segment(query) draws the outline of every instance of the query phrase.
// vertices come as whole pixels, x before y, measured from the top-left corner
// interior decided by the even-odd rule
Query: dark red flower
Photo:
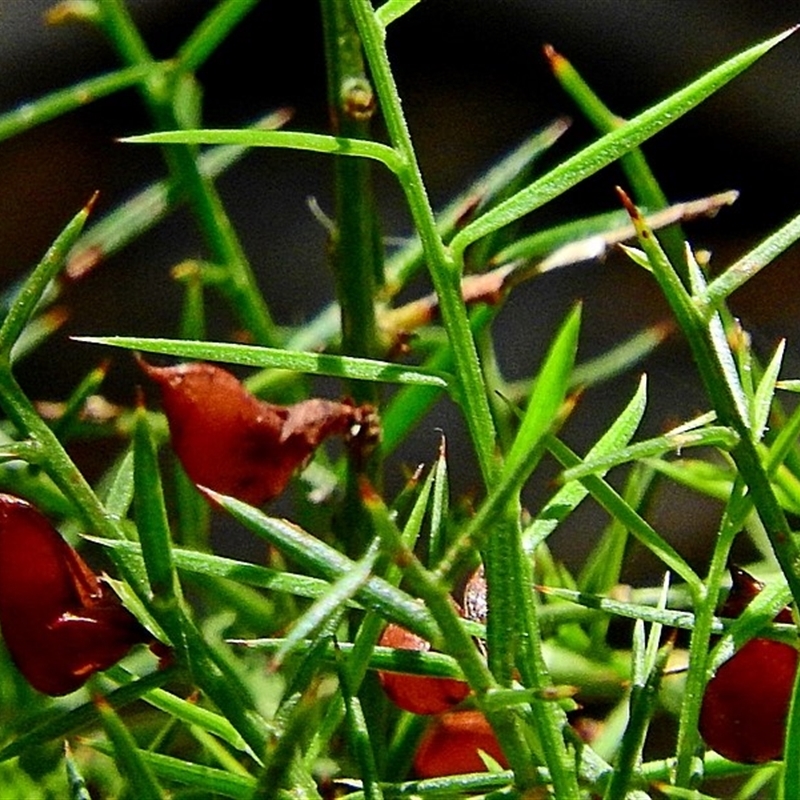
[[[388,696],[398,707],[416,714],[436,714],[450,709],[464,699],[470,692],[469,686],[465,681],[449,678],[438,678],[383,671],[379,671],[378,675],[381,683]],[[396,624],[389,624],[384,631],[379,642],[381,646],[418,651],[427,651],[431,648],[429,642]]]
[[[507,768],[508,764],[492,729],[488,721],[481,712],[469,710],[445,713],[434,719],[424,735],[414,759],[414,771],[418,778],[432,778],[452,775],[486,771],[486,766],[479,754],[481,750],[499,763],[502,767]]]
[[[729,570],[732,582],[732,586],[720,611],[720,616],[737,619],[749,604],[763,589],[766,585],[737,565],[730,565]],[[792,623],[792,617],[791,608],[787,606],[779,612],[775,618],[775,622],[786,623]]]
[[[35,689],[51,695],[62,695],[78,689],[94,672],[108,668],[124,656],[134,644],[153,641],[153,637],[119,601],[114,593],[94,575],[74,549],[69,546],[43,515],[26,501],[6,494],[0,494],[0,625],[8,651],[20,671]]]
[[[169,423],[172,445],[186,472],[195,483],[255,505],[261,505],[282,493],[297,468],[301,467],[323,440],[333,435],[345,435],[358,438],[366,443],[377,438],[376,411],[370,406],[355,406],[349,403],[314,398],[287,407],[263,402],[250,394],[233,374],[217,366],[204,363],[192,363],[160,368],[152,366],[140,359],[140,364],[145,373],[160,386],[164,411]]]
[[[786,720],[798,663],[798,651],[793,647],[785,643],[763,638],[749,640],[731,659],[722,664],[708,684],[704,693],[699,723],[700,734],[712,749],[730,760],[745,763],[761,763],[780,758],[783,752]]]
[[[704,693],[699,720],[699,731],[708,746],[730,760],[745,763],[761,763],[780,758],[783,754],[786,720],[798,663],[798,650],[790,644],[759,637],[749,641],[728,660],[722,664],[707,685]],[[763,584],[738,567],[731,567],[733,586],[722,609],[723,616],[737,617],[763,588]],[[785,607],[775,618],[781,622],[791,622],[791,610]]]
[[[379,671],[380,682],[392,701],[402,709],[419,714],[435,715],[421,741],[414,759],[414,772],[420,778],[429,778],[483,771],[487,768],[479,753],[484,752],[504,767],[508,765],[489,722],[479,710],[451,710],[470,693],[469,685],[463,681],[447,678],[436,678]],[[469,578],[464,590],[464,611],[458,610],[460,614],[473,621],[485,623],[487,614],[486,583],[482,565]],[[430,650],[429,642],[398,625],[389,624],[384,631],[379,643],[383,646],[419,651]]]

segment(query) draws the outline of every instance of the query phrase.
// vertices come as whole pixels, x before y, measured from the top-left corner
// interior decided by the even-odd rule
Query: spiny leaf
[[[114,336],[110,337],[72,337],[78,341],[178,357],[223,362],[261,368],[274,368],[350,379],[424,385],[440,388],[448,388],[449,376],[437,374],[414,367],[361,358],[284,350],[250,345],[187,340]]]

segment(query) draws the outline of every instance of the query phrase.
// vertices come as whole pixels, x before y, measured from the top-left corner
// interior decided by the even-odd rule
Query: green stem
[[[524,550],[520,520],[519,500],[515,500],[506,510],[505,519],[499,524],[490,541],[490,547],[497,546],[508,560],[504,567],[500,591],[507,594],[501,606],[510,612],[510,623],[516,628],[519,640],[516,663],[519,667],[523,685],[538,692],[541,698],[552,684],[549,670],[543,655],[541,631],[538,609],[533,592],[534,582],[530,560]],[[579,797],[575,758],[571,756],[565,742],[564,733],[568,726],[566,716],[556,703],[537,700],[530,704],[530,713],[540,744],[545,763],[549,769],[557,797],[566,800]],[[508,644],[496,639],[495,647],[510,649]],[[489,632],[487,624],[487,645],[489,641]],[[490,613],[487,623],[493,618]]]
[[[237,236],[212,181],[202,175],[198,167],[195,150],[185,144],[164,147],[164,155],[171,173],[185,189],[200,228],[213,259],[228,270],[229,279],[223,286],[232,308],[257,342],[273,345],[279,341],[279,335]],[[156,64],[121,0],[102,0],[102,27],[124,61],[131,66]],[[188,73],[162,70],[142,84],[142,95],[158,130],[174,130],[183,127],[178,119],[175,100],[179,91],[186,88]]]
[[[342,349],[346,354],[373,357],[379,355],[374,299],[376,289],[382,282],[383,267],[380,236],[371,179],[371,165],[367,159],[352,159],[336,156],[335,162],[336,228],[332,235],[332,257],[342,324]],[[335,134],[355,139],[370,139],[370,119],[374,110],[374,99],[372,89],[365,75],[360,41],[346,0],[325,0],[321,3],[328,70],[328,103]],[[355,399],[363,402],[376,400],[373,385],[354,384]]]
[[[740,437],[740,442],[730,453],[748,490],[748,502],[752,502],[759,515],[777,559],[785,576],[795,602],[800,602],[800,548],[772,488],[767,468],[762,462],[749,424],[747,410],[742,408],[740,389],[735,383],[738,379],[724,363],[724,357],[715,346],[714,333],[711,327],[716,320],[709,320],[685,289],[670,262],[635,208],[623,198],[635,224],[640,243],[646,253],[654,274],[671,306],[689,342],[699,371],[720,423],[730,426]],[[700,676],[695,673],[690,696],[691,703],[682,720],[681,737],[679,742],[678,785],[688,785],[691,779],[691,761],[697,734],[688,728],[698,714]],[[715,572],[721,568],[721,564],[715,564]],[[700,286],[701,295],[706,287]],[[701,637],[707,634],[701,629]]]
[[[459,384],[459,398],[475,448],[484,481],[488,487],[494,482],[496,433],[489,405],[485,384],[461,292],[462,262],[456,260],[445,246],[439,233],[409,132],[385,46],[385,31],[379,22],[369,0],[350,0],[350,5],[359,30],[391,143],[403,161],[403,166],[397,173],[422,244],[438,299],[443,323],[451,343]]]
[[[614,768],[604,794],[604,800],[625,800],[631,796],[629,790],[634,782],[641,760],[642,750],[650,723],[658,702],[658,691],[666,664],[673,647],[671,642],[667,642],[658,652],[657,656],[646,678],[633,681],[630,691],[629,704],[629,720],[619,746]]]
[[[729,452],[749,489],[750,496],[764,526],[774,552],[789,585],[794,601],[800,604],[800,548],[774,492],[752,436],[746,410],[741,408],[734,377],[729,374],[715,346],[714,335],[704,314],[697,308],[668,259],[639,212],[627,198],[622,197],[637,230],[639,241],[649,260],[652,270],[688,341],[707,393],[717,414],[719,423],[731,427],[740,437],[739,444]]]
[[[330,251],[341,318],[342,352],[351,356],[374,357],[381,355],[374,300],[378,286],[383,283],[383,253],[372,183],[372,165],[368,159],[352,158],[340,155],[334,158],[336,225],[331,234]],[[321,0],[327,70],[329,111],[334,133],[351,139],[370,140],[370,121],[375,105],[373,90],[366,77],[360,39],[346,0]],[[364,472],[375,485],[381,485],[380,468],[380,450],[378,447],[362,465],[350,460],[340,525],[349,556],[356,558],[360,556],[371,537],[369,521],[361,505],[358,484],[358,472]],[[348,388],[355,402],[379,405],[378,383],[350,380]]]
[[[745,494],[743,481],[736,480],[720,528],[712,557],[704,593],[694,599],[695,621],[692,631],[689,659],[689,665],[681,710],[677,743],[677,760],[675,785],[688,787],[693,783],[695,760],[700,744],[698,723],[703,694],[707,680],[706,669],[711,641],[711,635],[717,597],[725,571],[731,546],[752,506]]]

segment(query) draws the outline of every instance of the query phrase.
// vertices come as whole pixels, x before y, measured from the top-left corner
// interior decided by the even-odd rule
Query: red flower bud
[[[424,735],[414,759],[414,772],[420,779],[486,771],[486,767],[478,752],[483,751],[506,769],[508,764],[491,727],[483,714],[477,711],[457,711],[443,714],[434,720]]]
[[[783,752],[786,720],[798,663],[798,651],[793,645],[760,637],[749,641],[721,666],[706,686],[700,711],[699,730],[708,746],[730,760],[745,763],[761,763],[780,758]],[[723,616],[737,617],[764,586],[739,567],[731,567],[732,589],[722,609]],[[791,609],[785,608],[775,618],[781,622],[791,622]]]
[[[729,565],[729,571],[731,576],[732,586],[720,611],[720,616],[737,619],[749,604],[763,589],[766,585],[737,565]],[[776,622],[791,624],[792,620],[791,608],[787,606],[781,610],[775,618]]]
[[[50,695],[63,695],[80,687],[94,672],[108,668],[122,658],[134,644],[148,642],[154,639],[121,604],[111,590],[98,580],[77,553],[62,538],[45,517],[26,501],[0,493],[0,625],[9,653],[20,671],[34,688]]]
[[[141,368],[161,387],[163,408],[169,423],[172,445],[186,472],[195,483],[255,505],[260,505],[278,496],[285,488],[294,473],[327,437],[338,434],[361,438],[368,442],[378,437],[374,408],[313,398],[290,406],[274,405],[254,398],[232,373],[211,364],[193,363],[161,368],[152,366],[140,359]]]
[[[707,685],[703,698],[699,723],[700,734],[712,749],[730,760],[745,763],[761,763],[780,758],[783,752],[786,720],[798,661],[798,651],[786,643],[757,637],[748,642],[720,667]]]
[[[379,671],[378,676],[383,687],[390,699],[400,708],[418,714],[436,714],[448,710],[463,700],[470,692],[469,686],[466,682],[450,678],[436,678],[383,671]],[[427,641],[396,624],[389,624],[384,631],[379,642],[381,646],[418,651],[429,651],[430,645]]]

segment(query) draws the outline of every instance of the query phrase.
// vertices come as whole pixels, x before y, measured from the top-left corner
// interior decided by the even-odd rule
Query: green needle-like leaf
[[[615,466],[632,461],[661,455],[668,452],[694,447],[715,447],[728,451],[739,443],[739,436],[730,428],[719,426],[709,426],[702,429],[673,432],[625,447],[615,452],[595,458],[587,458],[581,466],[568,469],[562,473],[562,480],[566,482],[578,479],[587,475],[602,473]]]
[[[376,17],[380,24],[385,27],[395,20],[404,15],[420,2],[420,0],[387,0],[376,12]]]
[[[672,627],[691,630],[694,625],[694,614],[690,611],[662,609],[656,607],[622,601],[598,595],[557,587],[539,587],[546,595],[569,601],[583,606],[619,616]],[[721,621],[715,620],[714,632],[723,632],[723,627]]]
[[[292,131],[263,131],[236,129],[221,130],[187,130],[160,132],[122,138],[121,142],[141,144],[236,145],[251,147],[262,147],[281,148],[374,159],[382,163],[391,171],[396,173],[402,170],[404,166],[401,158],[393,148],[374,141]]]
[[[64,757],[70,794],[70,800],[91,800],[91,796],[83,776],[78,765],[73,757],[68,742],[64,743]]]
[[[138,84],[147,79],[152,73],[160,68],[156,63],[130,67],[89,79],[19,106],[15,109],[0,116],[0,142],[24,131],[86,105],[93,101]]]
[[[157,602],[164,604],[176,604],[178,594],[177,583],[172,560],[170,531],[155,447],[145,411],[141,408],[137,410],[137,416],[134,440],[134,502],[138,532],[151,590]]]
[[[101,721],[112,744],[115,760],[123,773],[127,778],[129,787],[136,792],[136,796],[142,800],[166,800],[166,797],[150,767],[142,757],[133,736],[111,705],[103,698],[97,698],[95,701]]]
[[[747,254],[732,265],[716,278],[710,282],[697,302],[710,316],[722,301],[764,268],[800,238],[800,215],[798,215],[768,237]]]
[[[588,494],[588,490],[579,482],[566,484],[549,500],[533,522],[523,533],[523,540],[526,551],[532,555],[536,548],[582,501]],[[592,448],[586,456],[586,460],[600,458],[620,447],[624,447],[630,440],[639,426],[646,407],[646,381],[643,375],[633,397],[623,412],[608,430]]]
[[[182,572],[204,575],[216,578],[223,578],[243,584],[314,599],[321,598],[330,587],[329,582],[321,579],[269,568],[208,553],[173,548],[172,557],[176,568]],[[118,552],[134,555],[141,561],[142,546],[137,542],[86,537],[95,543]]]
[[[576,356],[581,315],[581,306],[576,306],[564,322],[552,344],[538,373],[525,415],[504,464],[501,480],[524,470],[524,465],[551,427],[564,400]]]
[[[621,190],[620,197],[635,224],[640,245],[646,254],[654,275],[689,341],[695,362],[720,423],[731,427],[740,437],[739,443],[731,451],[731,455],[748,487],[753,503],[759,514],[774,552],[790,586],[796,602],[800,601],[800,546],[790,531],[790,527],[765,469],[753,438],[747,402],[720,316],[716,313],[709,321],[700,314],[661,247],[639,212]],[[691,281],[696,292],[705,288],[704,276],[687,249]]]
[[[756,442],[761,440],[767,428],[778,376],[781,368],[785,346],[785,340],[780,342],[772,358],[766,368],[757,388],[753,402],[752,425],[753,438]]]
[[[423,385],[440,388],[448,388],[448,376],[433,373],[418,368],[369,359],[292,351],[248,345],[199,341],[129,337],[85,337],[74,337],[78,341],[185,358],[218,361],[254,367],[282,369],[313,374],[334,376],[349,379]]]
[[[637,511],[629,506],[614,488],[597,475],[588,475],[581,480],[592,495],[612,516],[629,528],[630,532],[643,544],[651,550],[670,569],[681,577],[691,588],[694,593],[702,593],[702,584],[700,578],[673,546],[668,543]],[[550,451],[564,467],[578,466],[579,461],[569,448],[555,437],[549,437],[548,444]]]
[[[138,750],[138,757],[152,774],[162,779],[187,786],[207,797],[221,796],[235,800],[251,800],[256,784],[255,778],[248,777],[160,753]],[[93,741],[89,743],[96,751],[114,756],[114,751],[104,742]],[[277,796],[283,800],[290,800],[293,796],[289,791],[278,791]]]
[[[433,651],[415,651],[379,646],[374,646],[368,661],[369,669],[394,672],[412,675],[453,678],[463,680],[464,676],[456,661],[449,655]],[[265,638],[261,639],[230,639],[228,643],[270,655],[278,653],[283,646],[285,640],[280,638]],[[354,655],[358,645],[347,642],[334,642],[327,641],[322,654],[326,662],[332,664],[340,657]],[[315,647],[316,642],[309,639],[297,641],[297,652],[306,652]]]
[[[231,31],[253,7],[257,4],[257,0],[224,0],[217,4],[183,43],[176,57],[176,62],[182,70],[191,71],[197,70],[227,37]]]
[[[72,219],[53,243],[41,261],[20,288],[0,328],[0,356],[8,360],[12,348],[20,336],[51,281],[63,266],[67,254],[79,236],[94,205],[97,195],[95,194],[78,214]]]
[[[349,601],[359,592],[369,579],[380,551],[376,541],[366,555],[347,573],[330,585],[329,589],[303,614],[297,619],[273,656],[269,668],[277,671],[288,656],[293,653],[306,638],[312,636],[319,631],[328,628],[345,610]]]
[[[165,179],[149,186],[118,206],[84,230],[69,255],[67,273],[72,277],[79,277],[96,264],[99,259],[107,258],[142,236],[168,215],[180,202],[186,200],[186,186],[174,180]],[[243,146],[221,146],[204,151],[197,157],[197,165],[200,175],[205,179],[214,180],[242,159],[249,149]],[[255,128],[273,129],[284,126],[291,117],[291,110],[281,108],[262,117],[253,124]]]
[[[737,55],[706,73],[689,85],[648,109],[563,162],[531,185],[464,228],[454,238],[450,245],[457,261],[461,256],[469,244],[545,204],[639,145],[692,109],[754,63],[784,39],[794,32],[792,28]]]
[[[287,521],[270,517],[258,510],[238,500],[206,490],[209,496],[247,528],[271,543],[306,569],[330,580],[337,580],[354,569],[354,562],[323,542]],[[429,611],[415,602],[407,595],[380,578],[372,576],[355,596],[361,603],[374,609],[387,619],[396,621],[434,643],[441,637]]]

